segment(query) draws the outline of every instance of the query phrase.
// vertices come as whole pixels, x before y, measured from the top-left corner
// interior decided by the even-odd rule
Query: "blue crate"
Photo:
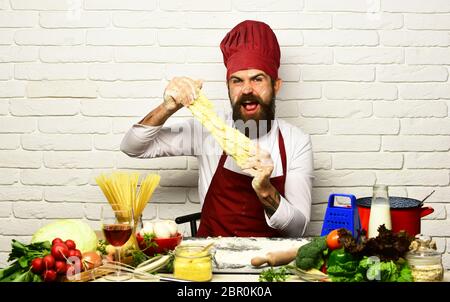
[[[351,194],[330,194],[328,201],[328,205],[326,211],[322,229],[321,236],[326,235],[334,229],[345,228],[349,230],[354,238],[358,236],[361,228],[360,224],[360,220],[355,196]],[[346,197],[350,198],[351,206],[347,206],[343,207],[334,205],[335,197],[337,196]]]

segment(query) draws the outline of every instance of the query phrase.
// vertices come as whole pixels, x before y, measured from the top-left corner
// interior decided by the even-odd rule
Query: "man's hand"
[[[188,106],[197,98],[202,85],[202,80],[195,80],[185,77],[178,78],[176,77],[171,80],[167,86],[164,93],[164,102],[161,104],[145,116],[139,123],[139,124],[151,126],[159,126],[165,123],[166,120],[179,109],[184,106]]]
[[[174,77],[169,83],[166,88],[164,92],[164,100],[163,105],[167,110],[172,112],[176,111],[184,106],[189,106],[198,96],[200,90],[202,86],[202,80],[194,80],[190,78],[186,77]]]
[[[271,185],[270,181],[269,179],[274,167],[274,165],[270,155],[267,151],[261,149],[257,146],[255,149],[250,151],[250,156],[244,165],[241,167],[243,171],[250,174],[253,178],[252,185],[256,193],[261,192],[267,191]]]
[[[252,186],[261,202],[268,216],[271,217],[277,209],[280,202],[280,195],[274,186],[270,183],[270,177],[274,168],[274,165],[270,155],[267,151],[263,150],[256,146],[256,149],[252,151],[250,156],[245,164],[241,167],[243,171],[249,173],[252,177],[253,175]]]

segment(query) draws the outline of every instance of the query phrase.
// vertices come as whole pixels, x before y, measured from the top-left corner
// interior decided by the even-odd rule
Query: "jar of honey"
[[[212,257],[210,249],[206,249],[202,246],[178,246],[175,250],[175,257],[173,265],[174,277],[180,279],[203,282],[210,281],[212,278]]]

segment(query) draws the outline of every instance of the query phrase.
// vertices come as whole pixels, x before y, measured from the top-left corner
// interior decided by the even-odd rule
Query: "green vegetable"
[[[132,266],[135,267],[136,267],[142,263],[150,259],[150,257],[146,255],[143,251],[139,250],[134,250],[131,252],[132,258]]]
[[[153,248],[157,248],[158,246],[158,245],[154,240],[156,237],[157,236],[153,233],[145,233],[143,237],[143,241],[144,241],[146,248],[144,249]]]
[[[396,281],[399,282],[413,282],[414,280],[413,278],[411,269],[406,261],[402,260],[398,260],[400,261],[397,261],[397,267],[400,267],[400,273]]]
[[[363,281],[364,277],[358,270],[359,261],[353,257],[350,253],[348,253],[342,248],[333,251],[330,253],[327,264],[327,274],[329,275],[333,282],[356,282]]]
[[[413,282],[411,271],[408,265],[404,259],[400,259],[396,262],[392,261],[375,261],[371,258],[367,257],[363,257],[359,264],[359,271],[365,276],[368,281],[395,282]]]
[[[95,233],[89,225],[83,221],[79,220],[71,219],[64,219],[62,220],[58,220],[42,227],[33,235],[31,242],[36,242],[51,241],[55,238],[60,238],[64,241],[68,239],[75,241],[77,248],[83,253],[91,251],[96,251],[97,247],[97,237]]]
[[[277,268],[272,268],[272,267],[262,271],[260,274],[259,279],[260,282],[285,282],[288,277],[288,273],[289,275],[288,269],[284,266]]]
[[[108,254],[106,250],[106,245],[107,247],[108,243],[106,240],[100,239],[99,241],[98,239],[97,247],[97,251],[101,253],[102,255],[106,255]]]
[[[41,277],[31,272],[30,268],[31,262],[34,258],[41,257],[50,254],[51,243],[47,241],[43,242],[38,242],[27,245],[13,239],[12,242],[12,249],[9,255],[8,262],[12,261],[11,265],[1,270],[0,271],[0,282],[40,282],[42,281]]]
[[[413,282],[411,271],[406,262],[402,258],[395,262],[391,260],[389,261],[380,261],[375,257],[370,257],[364,256],[360,261],[342,248],[331,253],[328,260],[327,273],[333,282],[353,282],[370,281],[393,282]]]
[[[136,267],[135,272],[142,273],[146,272],[147,273],[155,273],[166,268],[171,263],[169,262],[173,262],[174,257],[171,253],[166,255],[158,255],[143,262]]]
[[[316,237],[310,242],[300,247],[297,253],[296,260],[296,266],[303,270],[308,270],[312,268],[320,269],[324,263],[324,258],[328,251],[326,243],[326,235],[321,237]]]

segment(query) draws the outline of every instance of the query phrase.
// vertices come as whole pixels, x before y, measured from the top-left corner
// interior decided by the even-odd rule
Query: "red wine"
[[[132,233],[132,229],[130,225],[118,224],[108,224],[103,226],[103,230],[106,240],[112,245],[118,247],[116,246],[121,246],[126,243],[129,239]]]

